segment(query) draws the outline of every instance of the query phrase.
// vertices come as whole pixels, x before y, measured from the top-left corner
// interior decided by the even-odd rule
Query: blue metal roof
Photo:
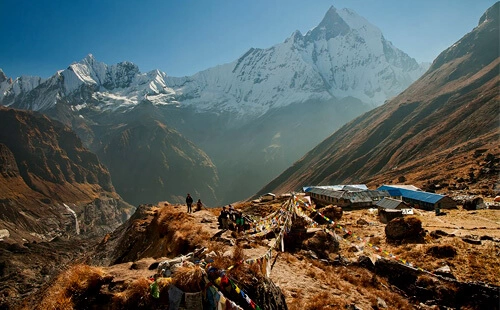
[[[384,190],[388,191],[391,196],[400,196],[411,199],[428,203],[434,204],[444,198],[445,196],[443,195],[432,193],[422,191],[418,191],[401,188],[392,187],[388,185],[384,185],[380,187],[379,186],[378,190]]]

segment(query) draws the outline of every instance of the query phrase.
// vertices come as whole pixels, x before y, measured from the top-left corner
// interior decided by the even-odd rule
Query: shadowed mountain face
[[[131,206],[121,201],[114,189],[108,170],[98,161],[97,156],[84,148],[80,140],[71,129],[40,114],[12,109],[0,108],[0,223],[7,229],[12,240],[23,238],[27,240],[46,240],[62,234],[70,234],[75,235],[80,233],[88,235],[98,234],[113,229],[126,218]],[[79,219],[76,224],[75,217]]]
[[[366,183],[375,185],[394,182],[402,179],[419,184],[432,181],[453,181],[459,178],[477,179],[481,175],[485,180],[485,185],[492,189],[499,175],[489,168],[479,167],[483,158],[478,158],[479,154],[485,154],[485,161],[495,162],[500,152],[498,141],[500,132],[498,120],[500,108],[499,99],[499,3],[495,3],[481,18],[479,25],[451,47],[440,54],[426,73],[399,96],[384,105],[361,116],[344,126],[308,153],[282,174],[262,189],[260,193],[272,191],[281,192],[297,190],[302,186],[319,184]]]
[[[142,117],[109,128],[103,147],[98,152],[99,156],[109,169],[113,177],[114,184],[125,200],[135,205],[145,202],[154,203],[165,200],[172,201],[183,201],[188,192],[195,198],[200,198],[207,204],[213,204],[216,200],[215,192],[218,186],[217,170],[209,157],[201,150],[175,130],[168,127],[162,122],[151,117]]]

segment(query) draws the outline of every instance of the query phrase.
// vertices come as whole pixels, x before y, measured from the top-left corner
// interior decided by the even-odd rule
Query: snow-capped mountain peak
[[[389,98],[398,94],[419,77],[428,68],[419,66],[415,60],[396,48],[384,38],[380,30],[365,19],[349,9],[338,10],[332,6],[318,25],[304,35],[297,30],[285,41],[266,49],[251,48],[237,60],[202,71],[190,77],[169,77],[158,69],[142,74],[136,65],[130,62],[122,62],[111,66],[96,60],[92,54],[73,64],[46,82],[34,86],[41,92],[29,99],[42,102],[29,104],[30,108],[47,109],[63,98],[72,105],[80,108],[90,105],[97,105],[102,109],[116,109],[131,107],[145,100],[157,104],[180,104],[215,113],[230,112],[243,116],[260,116],[270,109],[311,100],[327,100],[333,98],[355,97],[368,104],[379,105]],[[2,94],[18,94],[0,102],[5,105],[12,104],[19,93],[11,90],[12,86],[2,81]],[[57,82],[61,85],[59,90],[52,88],[44,96],[42,89]]]
[[[58,71],[55,75],[46,80],[38,78],[24,77],[18,78],[12,84],[6,80],[0,83],[0,102],[4,105],[15,105],[22,108],[36,110],[46,110],[51,108],[61,100],[70,103],[73,109],[79,110],[91,106],[96,106],[100,109],[110,109],[114,110],[134,106],[144,100],[150,101],[155,104],[178,104],[174,95],[174,91],[167,86],[165,82],[166,74],[158,70],[153,70],[147,73],[141,73],[137,65],[127,61],[122,62],[111,66],[96,60],[92,54],[89,54],[79,62],[72,63],[67,69]],[[37,92],[36,96],[29,96],[29,103],[24,96],[32,90]]]
[[[12,99],[24,94],[26,94],[32,90],[45,81],[42,77],[30,76],[24,75],[19,77],[14,80],[12,78],[8,78],[0,68],[0,104],[8,106],[11,102]]]
[[[338,10],[332,6],[318,25],[304,35],[296,31],[284,42],[266,49],[250,49],[237,60],[232,63],[205,70],[189,78],[170,78],[166,81],[179,94],[183,104],[192,105],[198,109],[216,111],[229,110],[241,115],[255,114],[260,115],[272,108],[284,106],[296,102],[303,102],[313,99],[322,100],[332,98],[356,97],[364,102],[375,106],[383,104],[385,100],[398,94],[419,77],[428,68],[419,66],[415,60],[395,47],[384,38],[379,28],[371,24],[367,20],[348,9]]]
[[[310,40],[315,41],[315,40],[324,39],[328,40],[340,35],[346,35],[350,31],[350,27],[338,13],[336,9],[332,5],[318,26],[309,31],[306,36],[310,38]]]
[[[1,68],[0,71],[0,83],[1,83],[7,80],[7,77]]]

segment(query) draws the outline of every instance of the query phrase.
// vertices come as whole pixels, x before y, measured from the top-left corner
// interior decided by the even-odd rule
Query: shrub
[[[99,291],[104,279],[104,273],[102,269],[96,267],[92,267],[87,265],[79,264],[72,267],[57,277],[54,285],[49,288],[38,307],[38,309],[73,309],[75,305],[84,300],[90,294],[94,294]]]

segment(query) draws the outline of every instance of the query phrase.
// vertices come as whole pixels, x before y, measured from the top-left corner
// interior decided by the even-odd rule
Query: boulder
[[[456,278],[453,274],[450,267],[447,265],[444,266],[439,268],[435,270],[434,269],[434,274],[440,275],[446,277],[453,279],[457,279]]]
[[[466,199],[463,203],[463,208],[466,210],[471,210],[484,209],[485,207],[485,205],[482,197],[476,197],[472,199]]]
[[[364,226],[369,225],[369,222],[365,221],[367,220],[362,219],[358,219],[356,223],[359,225]]]
[[[369,257],[362,255],[358,257],[357,265],[365,268],[372,271],[374,270],[375,266],[373,262]]]
[[[7,238],[11,237],[10,236],[10,232],[6,229],[0,229],[0,239]]]
[[[478,240],[470,238],[464,238],[466,237],[462,238],[462,242],[463,241],[467,243],[477,245],[481,245],[481,240]]]
[[[329,205],[325,207],[320,209],[321,214],[333,221],[336,221],[342,218],[343,212],[342,208],[338,206],[334,205]],[[327,222],[323,217],[318,214],[316,214],[313,219],[320,224],[326,224]]]
[[[500,287],[493,285],[485,285],[478,282],[462,282],[451,278],[447,275],[443,277],[431,277],[415,269],[395,261],[381,258],[377,260],[375,264],[375,274],[386,277],[390,284],[394,285],[410,296],[414,296],[419,301],[429,304],[438,304],[443,308],[449,307],[463,309],[498,309],[498,303],[500,291]]]
[[[449,245],[435,245],[437,246],[433,246],[428,249],[427,249],[426,253],[432,255],[433,257],[440,258],[448,258],[455,257],[457,253],[457,251],[453,246]]]
[[[308,250],[314,251],[318,256],[320,258],[329,258],[329,254],[337,253],[339,249],[339,241],[329,234],[322,230],[316,232],[308,239],[303,242],[303,246]]]
[[[433,230],[435,231],[430,232],[430,236],[434,238],[435,239],[437,239],[441,237],[442,236],[454,236],[454,234],[449,234],[444,231],[440,230]]]
[[[425,233],[424,229],[422,228],[422,224],[421,220],[416,217],[412,216],[392,219],[386,226],[385,229],[386,238],[391,241],[417,241],[422,239]]]
[[[387,305],[385,301],[379,297],[377,297],[377,308],[387,308]]]

